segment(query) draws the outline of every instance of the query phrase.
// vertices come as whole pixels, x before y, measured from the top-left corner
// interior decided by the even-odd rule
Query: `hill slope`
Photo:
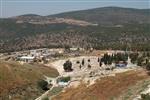
[[[149,41],[150,43],[150,9],[133,9],[129,8],[109,7],[105,7],[103,8],[99,8],[87,10],[71,12],[47,16],[41,16],[32,14],[24,15],[6,19],[0,19],[0,52],[13,51],[27,49],[46,47],[83,47],[87,48],[92,47],[99,49],[106,49],[110,48],[115,49],[125,49],[126,47],[130,48],[134,50],[149,50],[150,48]]]
[[[104,26],[105,25],[112,25],[132,23],[150,23],[150,17],[149,19],[150,14],[150,10],[148,9],[138,9],[128,8],[112,7],[104,7],[102,8],[98,8],[86,10],[70,12],[64,13],[53,15],[51,16],[58,17],[67,18],[71,18],[76,19],[83,20],[91,22],[97,23]]]
[[[145,89],[150,83],[150,79],[146,72],[142,70],[133,71],[132,69],[132,71],[124,72],[125,73],[120,73],[115,76],[111,76],[102,78],[101,79],[96,81],[96,83],[88,87],[84,84],[82,84],[76,88],[67,88],[65,92],[62,92],[51,99],[53,100],[60,100],[58,99],[65,100],[133,100],[134,96],[135,98],[137,94],[140,94],[141,90]],[[124,95],[123,97],[121,96]],[[126,93],[126,97],[125,95]]]
[[[32,100],[40,95],[41,95],[42,91],[38,88],[37,83],[39,81],[42,79],[44,79],[43,75],[48,75],[46,76],[54,77],[58,76],[58,72],[54,69],[41,65],[34,65],[26,64],[22,65],[16,62],[8,62],[0,61],[0,99],[4,100],[8,100],[8,97],[11,96],[13,100],[17,100],[16,99],[20,100],[24,100],[29,99],[27,100]]]

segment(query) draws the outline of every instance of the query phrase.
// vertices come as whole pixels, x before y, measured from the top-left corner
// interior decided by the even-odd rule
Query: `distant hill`
[[[43,17],[41,15],[33,14],[23,14],[25,15],[17,16],[18,17]]]
[[[40,80],[44,79],[44,75],[51,77],[55,77],[59,75],[58,74],[57,70],[41,65],[37,65],[23,64],[23,65],[16,62],[12,62],[0,61],[0,99],[3,100],[8,100],[10,95],[12,99],[13,100],[32,100],[36,98],[40,95],[42,94],[42,92],[38,86],[37,84]]]
[[[102,8],[98,8],[86,10],[78,11],[69,12],[57,14],[56,15],[52,15],[52,16],[56,17],[67,18],[71,18],[76,19],[83,20],[91,22],[100,24],[101,25],[115,25],[120,24],[137,23],[150,23],[150,9],[138,9],[128,8],[112,7],[104,7]],[[50,18],[51,16],[51,15],[49,16]]]
[[[0,19],[0,52],[13,51],[27,49],[39,48],[44,47],[51,47],[49,48],[56,47],[54,48],[63,47],[82,47],[87,48],[92,47],[98,49],[106,49],[110,48],[115,49],[124,49],[128,48],[135,50],[150,50],[150,44],[149,46],[150,38],[150,9],[136,9],[130,8],[110,7],[105,7],[101,8],[98,8],[86,10],[76,11],[46,16],[43,16],[32,14],[23,15],[4,19]]]

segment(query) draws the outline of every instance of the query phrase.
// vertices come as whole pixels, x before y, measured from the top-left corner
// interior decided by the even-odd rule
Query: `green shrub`
[[[68,72],[72,71],[73,70],[72,67],[72,62],[68,60],[69,61],[66,61],[63,65],[65,71]]]
[[[50,98],[46,97],[41,100],[50,100],[48,99]]]
[[[141,94],[141,96],[142,100],[150,100],[150,95],[148,94]]]
[[[45,90],[49,90],[48,86],[48,82],[44,80],[40,80],[38,83],[38,85],[41,89],[47,91]]]
[[[66,82],[70,81],[71,78],[69,76],[67,77],[61,77],[60,80],[62,82]]]
[[[75,62],[78,64],[80,64],[80,61]]]

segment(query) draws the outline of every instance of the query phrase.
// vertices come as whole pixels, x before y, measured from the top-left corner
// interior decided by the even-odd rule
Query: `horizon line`
[[[111,7],[118,8],[131,9],[144,10],[150,10],[150,8],[142,8],[128,7],[114,6],[104,6],[102,7],[98,7],[86,9],[82,9],[74,10],[67,11],[56,13],[49,14],[45,15],[34,13],[30,13],[20,14],[12,16],[5,17],[1,16],[0,17],[1,18],[9,18],[21,16],[26,15],[35,15],[43,17],[54,15],[59,14],[72,12],[81,11],[90,10],[100,8],[107,8]]]

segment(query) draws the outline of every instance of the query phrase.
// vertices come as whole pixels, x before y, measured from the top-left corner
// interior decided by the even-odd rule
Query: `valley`
[[[84,10],[66,12],[57,14],[48,15],[26,14],[5,18],[0,18],[0,100],[149,100],[150,96],[150,9],[127,8],[121,7],[102,7],[100,8],[96,8]]]

